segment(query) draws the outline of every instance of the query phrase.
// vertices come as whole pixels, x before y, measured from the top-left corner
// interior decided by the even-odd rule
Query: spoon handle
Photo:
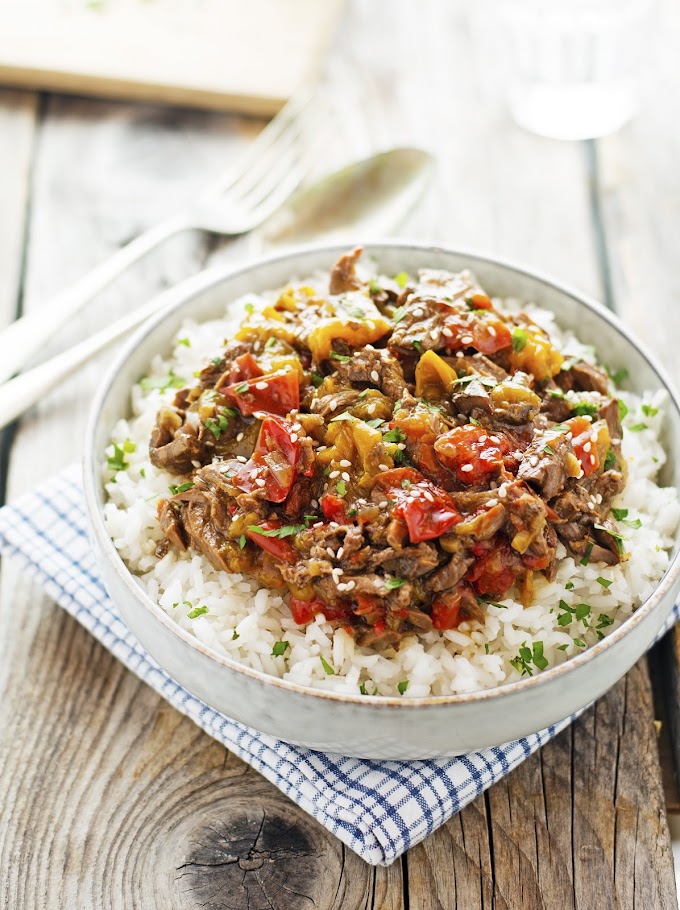
[[[0,331],[0,382],[17,373],[25,363],[52,339],[53,335],[90,301],[97,293],[107,286],[131,265],[165,240],[189,226],[184,217],[172,217],[144,232],[94,268],[75,283],[58,294],[44,306],[21,317]]]
[[[0,384],[0,428],[8,425],[33,405],[43,398],[63,380],[75,372],[93,356],[149,318],[167,303],[167,295],[160,295],[92,336],[41,364],[20,374],[14,378]]]

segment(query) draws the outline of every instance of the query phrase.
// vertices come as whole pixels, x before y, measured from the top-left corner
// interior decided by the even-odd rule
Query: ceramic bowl
[[[206,271],[165,293],[166,307],[137,332],[115,359],[94,401],[86,440],[85,489],[93,542],[106,587],[127,625],[164,670],[209,705],[232,718],[275,737],[320,750],[381,759],[425,758],[463,753],[513,740],[558,722],[599,697],[627,671],[647,649],[667,619],[680,585],[677,540],[667,573],[647,601],[613,634],[561,665],[534,676],[478,693],[420,698],[351,696],[319,691],[265,675],[210,650],[171,619],[157,604],[151,601],[123,563],[107,533],[101,512],[104,499],[100,467],[115,422],[129,411],[131,386],[146,372],[154,353],[169,352],[179,324],[188,316],[201,320],[222,315],[225,303],[249,292],[262,292],[330,266],[347,247],[317,245],[265,258],[238,268],[220,268]],[[456,270],[471,268],[489,294],[532,300],[556,312],[561,325],[576,330],[582,340],[594,343],[611,367],[627,367],[632,389],[666,389],[670,396],[664,441],[669,457],[661,482],[677,486],[680,461],[680,414],[677,401],[661,369],[608,310],[578,293],[522,267],[471,252],[405,242],[366,244],[364,257],[372,257],[385,275],[428,267]]]

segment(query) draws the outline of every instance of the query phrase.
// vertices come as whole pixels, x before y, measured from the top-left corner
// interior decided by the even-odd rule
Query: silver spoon
[[[254,237],[255,245],[266,246],[302,242],[310,239],[325,240],[343,235],[351,242],[349,233],[362,240],[376,234],[385,234],[396,228],[424,192],[433,168],[433,157],[427,152],[413,148],[395,148],[347,166],[294,194],[286,205],[262,227]],[[97,333],[56,356],[0,385],[0,427],[8,425],[97,353],[145,321],[166,305],[167,291]]]

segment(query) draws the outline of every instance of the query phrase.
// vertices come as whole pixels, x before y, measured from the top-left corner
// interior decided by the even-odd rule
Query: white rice
[[[629,470],[628,484],[614,506],[628,509],[627,521],[641,520],[639,529],[617,523],[631,557],[614,568],[595,563],[580,565],[558,544],[557,576],[551,583],[537,573],[534,604],[527,609],[509,596],[490,608],[485,622],[463,622],[458,629],[405,638],[399,650],[379,653],[358,646],[343,629],[335,629],[321,617],[301,628],[292,619],[285,596],[259,587],[252,579],[213,569],[203,555],[171,549],[160,561],[154,551],[163,535],[156,519],[156,504],[179,479],[153,466],[148,458],[148,440],[158,407],[174,398],[175,389],[145,391],[137,384],[132,391],[132,417],[117,421],[111,439],[119,444],[128,439],[137,447],[125,455],[128,467],[113,477],[110,468],[102,467],[109,499],[104,508],[105,522],[117,549],[148,595],[184,628],[213,650],[260,671],[304,685],[340,693],[421,696],[470,692],[519,679],[523,672],[540,672],[533,660],[536,643],[541,643],[549,667],[556,666],[618,627],[650,594],[668,566],[672,538],[680,517],[677,490],[659,487],[655,479],[666,458],[659,439],[666,399],[664,391],[641,396],[619,391],[628,408],[622,446]],[[216,339],[229,338],[247,303],[259,308],[277,297],[276,292],[260,297],[249,295],[228,308],[238,315],[204,323],[185,322],[170,357],[155,356],[148,376],[159,381],[171,373],[191,384],[193,373],[203,367],[216,353]],[[532,306],[525,306],[566,356],[580,355],[593,362],[594,351],[556,328],[552,314]],[[568,625],[560,625],[565,607],[584,605]],[[273,656],[275,642],[289,642],[283,655]],[[518,302],[506,301],[507,309],[514,309]]]

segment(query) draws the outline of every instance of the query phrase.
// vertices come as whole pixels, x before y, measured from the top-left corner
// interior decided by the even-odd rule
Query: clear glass
[[[630,119],[638,107],[640,82],[652,56],[656,6],[654,0],[484,0],[473,11],[478,37],[485,47],[487,59],[490,51],[512,115],[521,126],[539,134],[560,139],[581,139],[599,137],[615,131]]]

